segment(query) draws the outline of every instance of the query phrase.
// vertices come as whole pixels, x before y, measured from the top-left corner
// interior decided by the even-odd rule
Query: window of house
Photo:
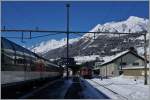
[[[133,65],[134,66],[139,66],[139,63],[138,62],[134,62]]]
[[[128,64],[125,62],[122,62],[119,64],[124,66]]]

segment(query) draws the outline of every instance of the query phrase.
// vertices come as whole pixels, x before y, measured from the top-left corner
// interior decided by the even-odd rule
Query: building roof
[[[118,55],[113,56],[109,56],[104,58],[105,62],[100,65],[103,66],[113,62],[114,61],[125,55],[130,53],[134,55],[140,59],[144,61],[145,59],[137,54],[138,53],[134,53],[134,52],[130,50],[127,50],[122,52],[117,54]]]

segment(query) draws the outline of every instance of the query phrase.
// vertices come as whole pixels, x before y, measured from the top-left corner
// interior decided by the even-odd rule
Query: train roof
[[[37,54],[29,50],[28,49],[21,46],[9,40],[4,37],[1,37],[1,43],[5,42],[5,43],[9,44],[14,47],[21,50],[22,51],[27,52],[31,54],[32,54],[38,58],[42,59],[46,61],[47,61],[52,65],[56,67],[60,67],[58,65],[54,64],[51,62],[50,62],[51,61],[47,59],[41,56],[40,56]]]
[[[13,42],[9,40],[4,37],[1,37],[1,42],[3,43],[4,42],[14,47],[16,48],[14,49],[18,48],[17,49],[27,52],[31,53],[36,55],[36,54],[29,50]]]

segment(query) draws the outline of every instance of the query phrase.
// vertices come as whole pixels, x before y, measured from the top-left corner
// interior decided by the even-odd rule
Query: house
[[[145,59],[137,54],[135,51],[131,50],[126,50],[126,51],[116,54],[118,55],[112,56],[104,57],[104,61],[106,62],[104,62],[97,67],[96,66],[96,70],[99,70],[99,75],[107,77],[112,77],[117,76],[122,74],[132,76],[142,76],[144,75],[144,71]],[[147,66],[148,67],[147,70],[148,72],[149,67]]]

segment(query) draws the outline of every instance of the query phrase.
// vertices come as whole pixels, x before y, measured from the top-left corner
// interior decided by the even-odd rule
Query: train
[[[82,67],[80,70],[80,76],[82,76],[84,78],[90,78],[88,79],[92,78],[93,74],[92,68],[90,67]]]
[[[35,80],[50,79],[54,79],[62,77],[63,73],[63,69],[61,66],[57,65],[46,59],[31,51],[9,40],[3,37],[1,37],[1,86],[9,86],[20,83],[24,83]]]

